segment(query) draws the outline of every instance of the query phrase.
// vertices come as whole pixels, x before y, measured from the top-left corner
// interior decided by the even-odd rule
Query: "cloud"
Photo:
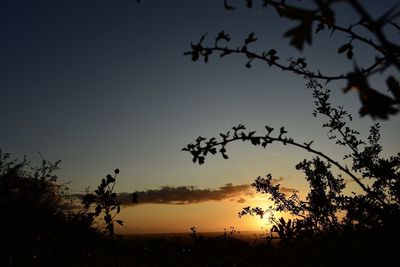
[[[281,192],[287,194],[291,194],[295,191],[297,191],[297,189],[289,187],[283,187],[285,186],[281,187],[280,185],[279,190]]]
[[[176,187],[168,186],[164,186],[158,189],[139,191],[134,192],[137,196],[137,203],[133,203],[132,199],[133,197],[132,193],[118,193],[118,200],[121,204],[126,206],[144,204],[167,204],[180,205],[200,203],[208,201],[220,201],[228,199],[232,201],[236,201],[238,203],[244,203],[250,198],[255,196],[254,190],[250,184],[245,184],[233,185],[232,183],[228,183],[216,189],[200,189],[194,186],[180,186]],[[291,193],[296,189],[288,187],[280,187],[280,191],[287,194]],[[273,178],[273,184],[283,181],[283,178]],[[75,194],[73,196],[79,199],[83,198],[84,194]]]
[[[245,203],[246,199],[242,198],[239,198],[237,201],[237,203]]]
[[[295,191],[298,191],[294,188],[282,186],[280,186],[279,189],[280,192],[287,194],[291,194]],[[272,183],[273,185],[277,185],[278,183],[283,181],[285,179],[282,177],[278,178],[272,178]]]
[[[199,189],[193,186],[181,186],[177,187],[165,186],[155,190],[136,191],[138,203],[136,204],[173,204],[177,205],[199,203],[207,201],[219,201],[227,199],[236,198],[242,195],[251,195],[251,186],[248,184],[234,185],[229,183],[216,189]],[[120,193],[118,196],[120,202],[124,205],[134,205],[132,202],[132,193]],[[242,201],[243,197],[237,201]]]
[[[284,178],[282,177],[278,178],[272,178],[272,184],[274,184],[274,185],[284,180]]]

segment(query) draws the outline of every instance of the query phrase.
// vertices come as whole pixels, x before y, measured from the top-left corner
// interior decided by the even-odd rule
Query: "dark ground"
[[[48,242],[39,241],[31,246],[21,245],[21,248],[2,252],[2,259],[1,266],[94,266],[98,267],[107,266],[188,266],[192,267],[199,266],[352,266],[398,266],[398,260],[399,246],[397,237],[380,235],[366,235],[349,237],[323,236],[309,240],[293,241],[286,243],[277,243],[273,245],[267,240],[259,237],[250,239],[242,238],[230,234],[215,236],[198,235],[194,237],[189,235],[165,235],[127,236],[113,240],[103,238],[73,242],[69,240]]]

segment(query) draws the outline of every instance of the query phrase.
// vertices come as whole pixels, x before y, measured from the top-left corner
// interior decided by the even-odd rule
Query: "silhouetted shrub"
[[[116,181],[116,177],[119,173],[119,169],[114,169],[114,178],[112,175],[108,174],[105,179],[103,178],[100,184],[96,190],[92,193],[88,193],[83,197],[82,204],[84,205],[84,209],[90,211],[88,210],[94,209],[94,211],[88,213],[89,216],[94,219],[101,216],[103,214],[102,220],[103,220],[105,225],[105,229],[110,237],[113,239],[115,235],[114,224],[115,222],[123,227],[123,221],[115,218],[120,212],[120,203],[117,199],[117,193],[114,192],[113,193]],[[135,197],[134,195],[132,201],[135,202]]]
[[[75,246],[81,243],[96,236],[97,232],[92,226],[92,218],[83,210],[76,207],[72,199],[68,197],[66,184],[59,184],[55,173],[59,168],[60,161],[52,163],[44,159],[39,167],[32,167],[29,161],[24,158],[22,161],[10,160],[10,155],[0,150],[0,204],[2,215],[1,221],[2,229],[1,245],[2,261],[17,262],[21,265],[28,265],[38,261],[43,262],[59,253],[68,251]]]

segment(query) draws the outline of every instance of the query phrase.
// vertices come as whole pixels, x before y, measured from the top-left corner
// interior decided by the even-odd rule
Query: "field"
[[[276,240],[271,241],[253,233],[248,232],[243,234],[217,233],[205,233],[194,236],[189,233],[177,234],[153,234],[120,236],[114,240],[102,238],[75,242],[68,241],[43,244],[39,242],[33,247],[15,253],[13,257],[7,259],[3,257],[1,266],[118,266],[122,267],[129,266],[395,266],[398,251],[397,238],[380,235],[368,235],[347,237],[329,236],[322,236],[308,240],[294,241],[286,243]],[[37,252],[32,254],[29,250]]]

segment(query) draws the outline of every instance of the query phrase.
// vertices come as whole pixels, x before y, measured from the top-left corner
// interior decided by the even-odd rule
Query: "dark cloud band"
[[[243,203],[250,197],[254,196],[255,193],[249,184],[232,185],[234,184],[229,183],[216,189],[202,189],[192,186],[180,186],[176,187],[168,186],[164,186],[159,189],[151,190],[137,191],[133,193],[118,193],[118,201],[123,205],[155,204],[170,204],[179,205],[199,203],[210,201],[220,201],[228,199],[239,203]],[[281,187],[280,190],[284,193],[289,193],[293,192],[294,188]],[[273,184],[276,184],[284,179],[282,178],[277,179],[273,178]],[[82,198],[84,195],[73,195],[78,198]],[[133,199],[133,194],[135,194],[135,199],[137,202],[132,201]]]
[[[165,186],[156,190],[136,191],[138,204],[188,204],[199,203],[207,201],[219,201],[227,199],[235,198],[242,195],[252,195],[251,186],[247,184],[235,185],[230,183],[215,189],[199,189],[193,186],[181,186],[177,187]],[[132,194],[124,193],[117,195],[122,204],[132,204]]]

